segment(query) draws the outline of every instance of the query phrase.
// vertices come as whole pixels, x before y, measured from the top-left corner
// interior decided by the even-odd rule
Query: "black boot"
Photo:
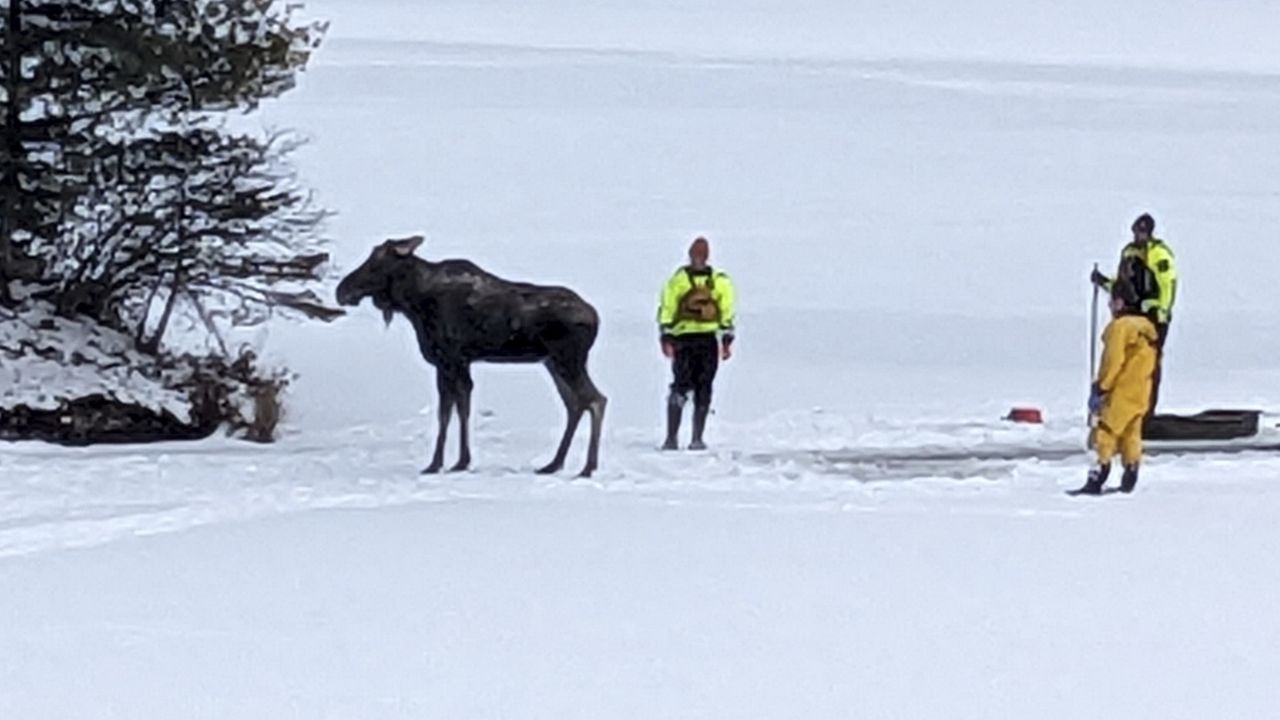
[[[1089,474],[1086,484],[1080,488],[1068,493],[1074,495],[1101,495],[1110,472],[1111,466],[1109,464],[1098,466],[1092,469]]]
[[[1125,468],[1121,481],[1120,491],[1124,493],[1131,493],[1135,488],[1138,480],[1139,468],[1138,463]]]
[[[705,450],[706,446],[703,440],[703,435],[705,428],[707,417],[709,413],[709,407],[698,406],[694,408],[693,418],[692,439],[689,449],[694,450]]]
[[[683,404],[678,397],[673,395],[669,400],[667,406],[667,433],[665,441],[662,447],[663,450],[674,450],[678,449],[678,434],[682,419],[683,411]]]

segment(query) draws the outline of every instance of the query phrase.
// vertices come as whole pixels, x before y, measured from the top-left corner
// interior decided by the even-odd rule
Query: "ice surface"
[[[1163,0],[1133,0],[1120,5],[1102,0],[1081,0],[1069,4],[1045,0],[974,0],[961,4],[924,0],[742,0],[733,3],[717,0],[500,0],[476,3],[468,0],[438,0],[428,3],[410,0],[313,0],[307,4],[316,14],[333,20],[332,37],[450,41],[569,47],[659,50],[714,55],[789,57],[978,59],[1082,65],[1110,65],[1224,69],[1275,72],[1280,69],[1280,55],[1271,34],[1280,24],[1280,8],[1267,0],[1233,0],[1227,5]]]
[[[429,257],[465,256],[502,275],[571,285],[599,307],[605,320],[593,362],[600,386],[613,398],[611,423],[632,426],[660,422],[664,374],[651,326],[658,287],[697,232],[711,237],[713,257],[741,287],[741,350],[717,404],[741,421],[812,406],[911,420],[920,414],[995,415],[1015,403],[1042,405],[1056,417],[1077,417],[1087,381],[1088,273],[1095,261],[1110,269],[1137,213],[1149,209],[1180,260],[1181,286],[1163,397],[1175,408],[1262,402],[1272,398],[1280,323],[1255,309],[1280,305],[1280,287],[1270,278],[1280,247],[1258,237],[1280,217],[1280,198],[1267,183],[1280,172],[1280,155],[1269,152],[1280,126],[1280,81],[1253,75],[897,60],[816,62],[781,56],[715,63],[694,52],[563,50],[427,42],[373,43],[337,38],[291,100],[270,107],[270,121],[300,126],[313,137],[303,167],[339,215],[332,225],[339,267],[354,267],[381,238],[422,232]],[[304,374],[298,394],[298,420],[326,427],[409,415],[429,400],[434,386],[404,322],[386,332],[366,308],[336,326],[278,336]],[[478,393],[495,409],[539,414],[534,422],[556,422],[559,414],[549,382],[526,369],[478,369]],[[375,392],[368,378],[395,378],[397,393]],[[360,352],[332,352],[339,342]]]

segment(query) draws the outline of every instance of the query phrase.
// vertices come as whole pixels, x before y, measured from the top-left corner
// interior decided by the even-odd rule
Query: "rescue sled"
[[[1206,411],[1191,415],[1156,413],[1143,429],[1144,450],[1150,454],[1169,453],[1231,452],[1235,451],[1280,450],[1280,415],[1254,410],[1224,409]]]

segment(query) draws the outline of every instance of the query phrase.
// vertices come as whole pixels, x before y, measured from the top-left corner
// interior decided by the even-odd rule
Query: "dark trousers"
[[[1148,420],[1155,414],[1162,376],[1162,371],[1164,347],[1168,336],[1169,325],[1164,323],[1157,323],[1156,363],[1152,377],[1152,384],[1149,409],[1146,416]]]
[[[694,335],[677,336],[674,341],[675,353],[673,361],[673,381],[670,386],[674,399],[679,399],[682,403],[692,392],[695,408],[707,408],[711,405],[713,383],[718,369],[719,359],[719,348],[716,334],[698,334]]]

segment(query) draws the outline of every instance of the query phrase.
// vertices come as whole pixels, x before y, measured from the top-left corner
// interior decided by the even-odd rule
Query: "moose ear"
[[[389,240],[388,244],[399,256],[407,256],[413,254],[423,243],[425,239],[422,235],[415,235],[406,238]]]

